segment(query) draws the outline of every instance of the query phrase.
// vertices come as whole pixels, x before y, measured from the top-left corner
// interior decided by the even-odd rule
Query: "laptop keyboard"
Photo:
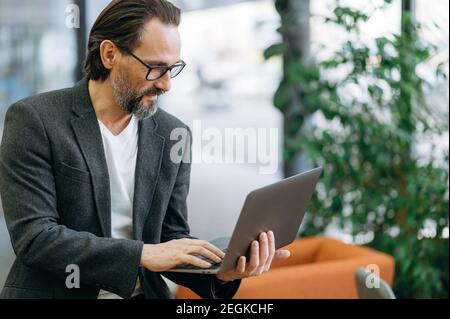
[[[215,263],[217,264],[213,264],[211,267],[207,268],[203,268],[190,264],[184,264],[176,266],[175,269],[202,269],[213,270],[219,268],[220,268],[221,263]]]

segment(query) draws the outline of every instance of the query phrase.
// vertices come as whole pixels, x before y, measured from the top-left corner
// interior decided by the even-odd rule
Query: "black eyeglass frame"
[[[133,57],[148,69],[147,75],[146,75],[145,79],[148,81],[155,81],[161,78],[169,71],[177,67],[181,67],[180,71],[174,75],[170,72],[171,78],[174,78],[180,74],[187,64],[182,60],[171,66],[151,65],[148,64],[138,57],[129,49],[124,47],[118,46],[121,49]],[[154,79],[149,79],[149,77],[150,73],[155,69],[160,69],[160,76]]]

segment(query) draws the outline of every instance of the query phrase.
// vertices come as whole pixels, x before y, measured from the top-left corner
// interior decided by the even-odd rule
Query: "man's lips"
[[[145,98],[153,100],[156,100],[158,96],[155,94],[147,94],[149,95],[144,95]]]

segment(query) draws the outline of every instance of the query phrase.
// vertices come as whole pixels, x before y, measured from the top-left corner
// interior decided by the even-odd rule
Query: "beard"
[[[156,88],[150,88],[139,91],[134,88],[128,76],[123,72],[119,72],[116,77],[112,81],[112,89],[114,97],[119,106],[125,111],[133,115],[139,119],[146,119],[155,115],[158,109],[155,100],[147,103],[143,101],[144,96],[149,95],[155,95],[159,96],[165,93],[163,90]]]

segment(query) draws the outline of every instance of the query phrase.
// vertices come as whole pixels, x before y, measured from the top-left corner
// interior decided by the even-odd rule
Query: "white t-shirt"
[[[100,127],[109,175],[110,183],[111,205],[111,230],[112,238],[133,239],[133,228],[132,224],[133,220],[133,203],[135,174],[138,146],[138,121],[133,115],[128,125],[120,134],[116,136],[98,119]],[[101,290],[98,297],[100,299],[117,299],[121,297],[106,291]],[[133,296],[142,293],[142,291],[138,280]]]

